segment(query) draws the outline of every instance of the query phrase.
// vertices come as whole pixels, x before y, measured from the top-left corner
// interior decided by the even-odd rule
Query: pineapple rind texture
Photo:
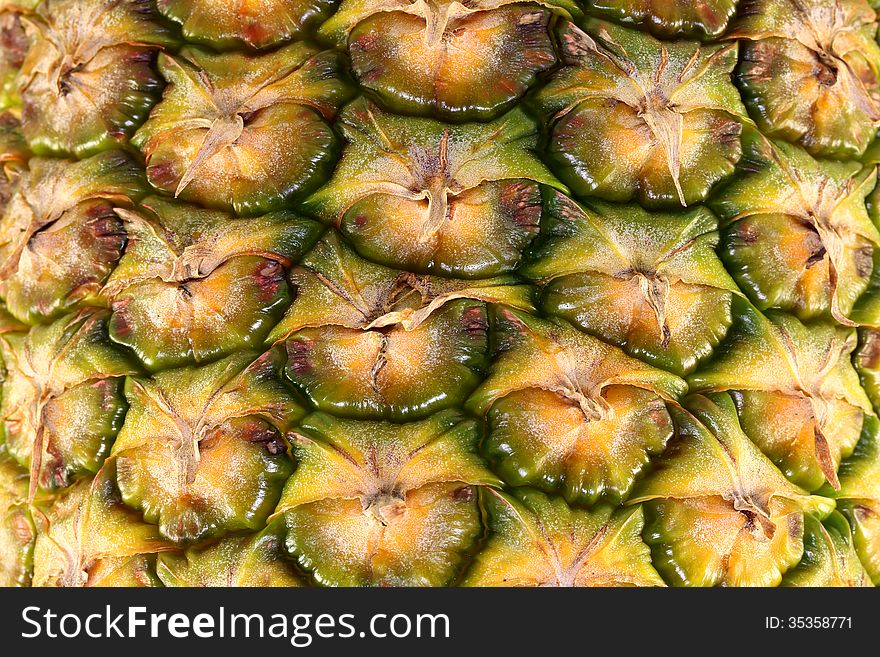
[[[161,92],[163,83],[152,65],[158,46],[171,46],[172,39],[168,29],[153,18],[149,0],[134,0],[123,3],[84,3],[77,0],[44,0],[22,18],[26,34],[32,41],[22,64],[18,80],[22,107],[22,129],[34,151],[41,154],[70,154],[81,157],[127,142],[134,128],[144,120]],[[50,113],[42,110],[50,104],[54,108]]]
[[[880,188],[880,52],[877,11],[865,0],[307,0],[10,0],[0,7],[0,586],[870,586],[880,584]]]

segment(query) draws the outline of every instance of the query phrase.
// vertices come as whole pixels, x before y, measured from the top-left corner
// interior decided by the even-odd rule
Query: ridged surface
[[[0,4],[0,346],[4,373],[0,413],[0,585],[225,586],[533,586],[852,586],[880,584],[880,242],[877,183],[880,68],[876,10],[865,0],[603,0],[588,4],[566,0],[270,0],[230,3],[219,0],[23,0]]]

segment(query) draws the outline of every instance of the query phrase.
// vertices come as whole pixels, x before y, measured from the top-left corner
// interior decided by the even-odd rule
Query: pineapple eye
[[[0,220],[0,228],[9,238],[0,243],[0,269],[3,273],[0,294],[11,313],[21,320],[30,323],[51,319],[84,306],[100,305],[103,298],[103,286],[121,256],[125,243],[125,233],[114,209],[131,205],[130,197],[139,198],[143,184],[137,164],[128,156],[118,151],[110,151],[79,162],[55,159],[31,159],[28,171],[21,174],[17,187]]]
[[[673,410],[680,431],[677,441],[661,458],[662,468],[637,484],[631,502],[644,502],[647,518],[645,534],[655,556],[655,565],[668,582],[696,586],[713,586],[723,584],[733,586],[778,585],[786,571],[799,562],[804,550],[805,513],[827,514],[833,507],[831,500],[810,495],[788,481],[766,456],[747,438],[740,427],[734,402],[727,393],[707,396],[693,395],[683,402],[689,412]]]
[[[880,115],[880,49],[875,39],[877,28],[876,12],[866,0],[854,0],[838,3],[832,11],[824,0],[756,0],[736,23],[730,36],[742,40],[742,55],[736,77],[743,90],[746,103],[762,131],[769,136],[799,143],[814,156],[853,159],[860,157],[875,137]],[[793,88],[797,90],[797,102],[789,102]]]
[[[156,574],[164,586],[209,587],[234,586],[265,587],[271,586],[286,587],[301,586],[303,582],[284,552],[283,543],[284,523],[276,522],[254,535],[232,535],[206,545],[187,548],[183,553],[162,553],[158,555]]]
[[[644,523],[641,508],[612,512],[611,507],[600,505],[588,511],[569,507],[565,502],[526,488],[519,488],[509,495],[492,491],[486,496],[493,533],[484,549],[479,553],[464,579],[464,586],[665,586],[664,582],[651,565],[650,552],[640,536]]]
[[[117,481],[124,503],[143,512],[147,521],[157,524],[161,535],[182,544],[238,530],[262,528],[293,468],[284,449],[275,448],[289,425],[304,415],[300,406],[278,378],[277,354],[273,351],[257,357],[244,351],[230,357],[201,367],[162,371],[151,379],[129,378],[125,390],[130,408],[110,456],[117,469]]]
[[[856,345],[855,331],[825,322],[802,323],[792,316],[776,312],[760,314],[752,308],[742,308],[740,321],[730,336],[724,356],[713,361],[689,377],[690,390],[702,392],[731,391],[736,404],[741,430],[795,483],[812,492],[827,482],[834,489],[840,488],[837,472],[842,460],[852,454],[862,432],[865,420],[872,412],[870,401],[858,382],[858,375],[849,358]]]
[[[494,324],[505,336],[505,349],[492,365],[489,375],[467,402],[469,409],[488,418],[489,431],[484,450],[505,481],[514,486],[528,485],[563,495],[569,501],[591,505],[601,498],[618,501],[624,499],[651,456],[661,453],[672,434],[672,424],[664,403],[675,399],[686,390],[682,379],[638,362],[614,348],[560,321],[548,322],[509,311],[501,311]]]
[[[131,2],[108,3],[103,0],[46,0],[23,19],[31,45],[21,65],[20,84],[22,107],[22,128],[32,149],[38,154],[66,154],[81,157],[124,144],[133,131],[143,122],[159,95],[161,86],[151,66],[157,50],[173,43],[167,29],[161,26],[152,12]]]
[[[156,4],[161,13],[182,26],[183,34],[187,41],[227,49],[235,49],[243,46],[255,49],[267,49],[287,41],[304,38],[312,29],[326,19],[336,4],[334,0],[267,0],[239,2],[232,3],[227,0],[157,0]]]
[[[536,81],[536,76],[557,63],[549,28],[557,17],[569,18],[581,12],[574,3],[561,0],[542,1],[538,4],[501,0],[474,7],[450,0],[430,1],[395,0],[372,8],[356,0],[345,0],[337,13],[320,28],[321,35],[349,48],[354,72],[363,87],[373,93],[387,109],[408,114],[431,115],[454,120],[488,120],[508,108]]]
[[[804,517],[804,557],[801,563],[786,573],[781,586],[846,586],[851,587],[871,585],[868,574],[860,561],[853,543],[853,532],[846,518],[839,511],[834,511],[821,522],[810,514]]]
[[[853,544],[860,561],[864,566],[872,581],[876,582],[880,576],[880,561],[877,557],[877,551],[880,546],[880,506],[874,502],[856,502],[838,501],[839,507],[853,525]]]
[[[488,344],[486,335],[466,332],[463,319],[472,312],[485,316],[484,304],[462,300],[450,302],[415,329],[389,328],[381,330],[367,330],[333,327],[300,330],[286,341],[289,358],[288,376],[320,409],[356,417],[399,419],[424,416],[432,412],[463,402],[479,381],[479,374],[485,363]],[[419,373],[417,384],[412,379],[414,371]],[[435,345],[429,350],[424,349],[426,344]]]
[[[865,418],[863,436],[851,458],[845,461],[839,472],[840,489],[827,491],[837,500],[837,507],[846,517],[852,528],[852,545],[870,577],[876,582],[880,573],[880,558],[877,551],[880,546],[880,506],[877,502],[880,480],[880,427],[875,417],[869,416]]]
[[[823,51],[815,53],[817,64],[817,69],[815,72],[816,77],[820,83],[826,86],[832,86],[837,82],[838,72],[838,65],[832,56]]]
[[[481,531],[476,486],[494,486],[497,482],[473,451],[479,438],[478,424],[455,411],[442,411],[423,421],[404,424],[342,420],[318,412],[308,416],[293,437],[293,450],[299,465],[286,485],[274,517],[283,518],[287,528],[287,548],[319,583],[338,586],[391,585],[425,586],[446,584]]]
[[[748,136],[748,167],[740,178],[724,189],[710,204],[722,219],[722,247],[720,252],[731,273],[753,302],[761,309],[779,308],[805,319],[830,316],[846,326],[860,321],[873,324],[875,311],[870,304],[862,304],[859,299],[869,287],[880,242],[880,235],[864,203],[877,182],[875,169],[852,162],[841,163],[815,159],[799,147],[781,142],[772,142],[754,133]],[[753,192],[757,187],[763,190],[760,197]]]
[[[329,168],[338,142],[329,124],[337,108],[349,95],[348,85],[342,79],[340,55],[329,51],[322,52],[302,42],[262,55],[232,53],[220,55],[196,48],[186,48],[175,57],[161,55],[158,68],[168,82],[163,98],[132,142],[141,149],[147,162],[147,178],[160,191],[183,200],[243,215],[256,215],[274,210],[314,188]]]
[[[537,145],[536,125],[518,109],[487,124],[447,125],[433,120],[392,116],[362,99],[350,104],[339,117],[348,143],[332,179],[304,202],[307,210],[340,229],[361,255],[382,264],[416,272],[475,278],[497,275],[514,270],[523,250],[538,233],[541,211],[540,183],[564,189],[532,152]]]
[[[38,502],[31,507],[36,534],[33,548],[33,586],[117,586],[122,587],[158,585],[155,573],[155,553],[173,549],[173,545],[161,538],[155,526],[146,522],[120,502],[113,483],[113,465],[105,465],[94,477],[82,478],[54,497]]]
[[[122,378],[138,370],[106,340],[106,311],[93,309],[63,317],[50,324],[33,327],[26,333],[13,332],[0,334],[0,348],[6,368],[0,405],[0,414],[4,419],[5,445],[11,458],[31,471],[29,500],[33,499],[38,489],[51,490],[68,486],[77,477],[97,472],[106,457],[124,419],[126,406],[122,394]]]
[[[582,206],[559,194],[553,195],[545,212],[549,228],[530,250],[530,257],[520,271],[543,286],[541,307],[548,313],[564,318],[590,334],[601,337],[653,365],[681,375],[693,370],[720,343],[732,321],[731,300],[741,294],[713,250],[718,242],[717,221],[706,208],[680,213],[648,213],[637,206],[618,206],[594,201]]]
[[[646,207],[686,206],[704,200],[716,184],[731,175],[741,155],[740,135],[747,113],[729,76],[737,61],[737,44],[709,46],[688,42],[660,42],[637,32],[598,21],[588,21],[586,33],[570,23],[559,30],[565,65],[534,98],[551,128],[549,154],[563,180],[576,194],[616,201],[636,200]]]
[[[146,200],[138,211],[120,211],[130,241],[125,254],[104,289],[114,308],[109,327],[111,339],[132,348],[144,365],[151,370],[211,361],[237,350],[258,346],[289,305],[291,296],[284,265],[296,261],[318,236],[320,225],[284,212],[243,220],[223,212],[211,211],[154,197]]]
[[[418,418],[463,402],[480,380],[488,358],[486,303],[506,303],[515,307],[532,308],[531,291],[511,278],[501,277],[479,281],[422,276],[392,270],[361,259],[332,231],[290,272],[290,280],[298,289],[297,299],[268,339],[284,345],[288,356],[287,375],[319,409],[349,417],[400,421]]]

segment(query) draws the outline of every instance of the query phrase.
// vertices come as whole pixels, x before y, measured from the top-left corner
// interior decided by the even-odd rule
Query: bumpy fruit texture
[[[116,342],[131,348],[146,367],[153,370],[217,359],[237,350],[259,347],[271,327],[279,321],[293,294],[285,275],[285,265],[298,260],[319,235],[318,224],[283,210],[249,220],[238,219],[224,212],[199,209],[157,197],[145,199],[137,211],[116,209],[130,243],[103,289],[111,303],[110,335]]]
[[[28,503],[28,481],[27,472],[5,459],[0,464],[0,515],[0,555],[2,559],[0,566],[0,577],[5,586],[28,586],[32,580],[32,564],[33,544],[36,533]]]
[[[284,203],[314,184],[314,179],[331,166],[337,140],[327,122],[348,94],[348,86],[339,78],[340,56],[332,51],[320,51],[301,41],[264,55],[238,53],[218,54],[188,45],[176,55],[162,53],[157,66],[168,83],[162,99],[132,141],[144,154],[149,182],[157,189],[182,200],[248,215],[279,209]]]
[[[134,0],[127,2],[80,2],[76,0],[47,0],[22,19],[26,32],[32,40],[18,75],[22,106],[22,129],[34,151],[41,154],[72,154],[80,157],[127,142],[134,128],[142,122],[160,94],[162,85],[152,65],[157,47],[171,45],[171,37],[167,29],[153,19],[149,0]]]
[[[283,547],[283,524],[279,521],[256,534],[232,534],[214,543],[188,549],[182,553],[168,552],[158,555],[156,573],[163,586],[194,587],[250,586],[269,587],[293,587],[302,585],[302,580],[292,563],[286,559]]]
[[[880,112],[880,48],[876,40],[876,12],[866,1],[827,3],[822,0],[746,0],[741,9],[741,17],[730,37],[742,39],[743,51],[737,73],[745,99],[764,134],[802,144],[813,155],[850,158],[860,156],[874,139]],[[792,94],[796,94],[797,102],[791,102]]]
[[[823,523],[812,516],[806,516],[804,556],[801,563],[785,575],[782,586],[805,586],[809,587],[828,586],[847,587],[872,586],[870,579],[854,549],[852,531],[848,521],[836,510]]]
[[[371,260],[410,271],[476,278],[514,271],[523,250],[537,233],[541,214],[540,184],[562,187],[533,152],[537,142],[537,126],[522,110],[515,110],[491,122],[450,125],[433,120],[393,116],[360,99],[349,105],[340,116],[341,128],[348,142],[332,179],[304,202],[304,208],[340,229],[362,256]]]
[[[133,205],[145,186],[142,173],[132,157],[121,151],[106,151],[85,160],[74,161],[51,158],[31,158],[27,171],[21,172],[0,223],[3,233],[0,249],[1,293],[10,312],[20,320],[31,323],[52,318],[81,307],[106,305],[102,288],[124,252],[127,236],[115,209]]]
[[[647,535],[657,567],[674,583],[693,585],[767,586],[779,584],[782,574],[800,561],[803,554],[803,525],[806,512],[827,513],[834,505],[823,498],[809,495],[786,478],[744,433],[738,420],[734,401],[728,393],[708,395],[695,395],[686,399],[682,410],[675,412],[679,433],[676,441],[665,454],[656,475],[642,481],[634,494],[634,500],[644,501],[649,518]]]
[[[866,421],[862,439],[859,443],[852,457],[841,466],[839,477],[841,486],[837,491],[827,491],[835,497],[839,508],[849,521],[852,528],[852,543],[857,555],[874,584],[880,584],[880,561],[877,550],[880,545],[880,478],[880,427],[876,418],[873,417]]]
[[[734,297],[741,294],[715,253],[719,239],[716,218],[705,208],[680,213],[647,212],[636,205],[618,206],[595,201],[584,207],[556,192],[547,199],[542,236],[532,245],[531,258],[520,271],[543,286],[542,308],[654,365],[680,375],[694,369],[700,360],[710,356],[732,323],[731,304]]]
[[[277,349],[258,356],[244,351],[205,366],[162,371],[151,378],[128,377],[124,392],[129,406],[126,422],[114,443],[110,457],[116,462],[119,491],[126,504],[142,511],[146,520],[156,523],[161,534],[176,542],[191,542],[211,534],[260,527],[276,504],[281,486],[293,470],[286,456],[284,434],[291,424],[305,415],[291,393],[281,384]]]
[[[76,476],[97,472],[108,455],[111,445],[122,424],[126,408],[121,392],[124,377],[137,372],[136,367],[126,355],[111,344],[106,334],[106,310],[91,309],[63,317],[50,324],[33,326],[27,333],[7,332],[0,335],[0,350],[6,370],[0,406],[4,419],[5,447],[10,457],[30,472],[30,493],[32,497],[37,488],[52,489],[68,486]]]
[[[747,115],[730,75],[737,61],[737,44],[730,41],[711,46],[686,41],[662,42],[642,33],[591,20],[585,31],[568,22],[557,33],[565,64],[535,97],[535,103],[551,129],[548,156],[575,193],[620,202],[635,200],[649,208],[685,206],[703,201],[716,184],[730,175],[741,155],[740,134]]]
[[[572,0],[539,0],[525,4],[511,0],[469,0],[465,2],[426,0],[343,0],[336,14],[320,28],[319,34],[350,53],[352,69],[362,88],[374,94],[393,110],[409,114],[432,114],[448,119],[488,119],[509,107],[535,83],[538,75],[557,63],[550,27],[558,20],[580,15],[582,10]]]
[[[156,0],[156,6],[163,15],[180,24],[183,36],[188,41],[209,46],[216,49],[267,49],[297,38],[306,38],[311,31],[331,15],[335,2],[331,0],[245,0],[241,2],[231,3],[221,0]]]
[[[336,233],[328,233],[289,275],[299,294],[269,338],[284,345],[287,355],[286,373],[291,381],[307,395],[316,408],[344,416],[397,420],[416,418],[463,402],[482,379],[489,359],[489,345],[487,304],[502,304],[532,310],[531,291],[510,276],[475,281],[435,277],[390,269],[359,258]]]
[[[782,142],[772,142],[752,132],[747,139],[751,143],[743,162],[744,174],[715,197],[711,205],[721,218],[724,230],[722,256],[734,277],[756,306],[762,309],[777,308],[807,319],[830,315],[843,325],[876,324],[873,294],[861,299],[870,285],[874,267],[874,253],[880,243],[880,233],[866,206],[866,198],[876,185],[875,166],[862,167],[859,163],[817,160],[798,147]]]
[[[874,414],[869,399],[859,384],[858,376],[849,358],[857,342],[853,330],[821,322],[807,326],[790,316],[775,313],[764,316],[750,310],[744,314],[715,361],[689,378],[690,390],[705,392],[730,391],[737,406],[744,431],[782,470],[794,482],[812,491],[826,481],[835,488],[840,488],[836,472],[842,459],[850,455],[858,442],[866,416]]]
[[[635,24],[662,38],[686,37],[704,39],[718,38],[723,34],[737,10],[737,0],[594,0],[591,7],[594,12],[625,24]]]
[[[340,420],[318,412],[307,417],[292,438],[292,449],[300,466],[285,486],[276,513],[284,516],[287,527],[287,547],[304,569],[311,570],[317,582],[327,585],[358,586],[374,584],[418,586],[446,584],[456,573],[465,554],[482,532],[478,494],[479,486],[496,486],[499,482],[475,453],[480,430],[477,422],[451,410],[437,413],[427,420],[401,424]]]
[[[493,365],[489,375],[468,401],[468,408],[480,415],[488,415],[489,429],[486,446],[490,456],[499,461],[498,471],[513,485],[532,485],[563,493],[567,500],[591,503],[604,496],[618,501],[625,497],[639,472],[647,465],[649,456],[661,453],[673,430],[664,402],[673,401],[687,390],[683,379],[626,356],[617,349],[558,320],[546,321],[504,309],[495,322],[505,349]]]
[[[880,584],[880,210],[880,57],[877,10],[866,0],[0,0],[0,586],[868,586]]]
[[[665,586],[651,563],[649,550],[641,538],[644,523],[640,508],[619,510],[600,505],[592,510],[572,509],[561,499],[549,498],[534,490],[522,489],[510,496],[494,491],[488,501],[492,535],[483,551],[476,557],[475,564],[463,584],[469,586]]]
[[[154,554],[164,550],[173,549],[173,545],[163,540],[154,525],[144,522],[137,513],[122,504],[114,483],[113,466],[112,462],[99,471],[93,479],[81,479],[58,495],[45,501],[37,498],[31,503],[34,524],[37,532],[33,550],[33,586],[150,586],[156,583]]]

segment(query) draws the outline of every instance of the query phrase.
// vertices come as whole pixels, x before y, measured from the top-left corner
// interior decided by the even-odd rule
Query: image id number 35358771
[[[852,629],[852,616],[790,616],[786,617],[772,616],[765,616],[765,629],[823,629],[827,630],[840,629]]]

